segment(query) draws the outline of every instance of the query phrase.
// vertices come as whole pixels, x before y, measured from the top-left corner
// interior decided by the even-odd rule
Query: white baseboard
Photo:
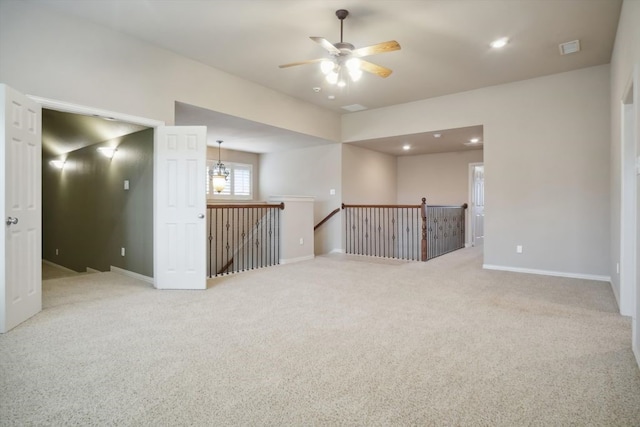
[[[75,273],[77,274],[78,272],[74,270],[68,268],[55,263],[44,259],[42,259],[42,263],[46,264],[59,269],[69,272]]]
[[[110,266],[110,271],[137,279],[151,284],[153,285],[155,280],[151,277],[145,276],[141,274],[129,271],[118,267],[112,266]]]
[[[289,264],[304,261],[310,260],[314,259],[315,255],[308,255],[308,256],[286,259],[280,259],[280,264]]]
[[[511,272],[532,274],[580,279],[609,282],[611,282],[611,276],[606,276],[585,274],[561,272],[544,270],[523,268],[502,266],[486,264],[483,264],[483,269],[492,270],[507,271]]]
[[[335,248],[337,249],[333,249],[328,253],[338,253],[342,254],[346,251],[344,249],[340,248]]]

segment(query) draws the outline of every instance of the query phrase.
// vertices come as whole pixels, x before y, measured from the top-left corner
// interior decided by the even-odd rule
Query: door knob
[[[199,218],[201,219],[205,217],[205,215],[203,214],[199,214],[198,217]]]
[[[7,217],[6,224],[9,226],[13,224],[15,224],[14,225],[18,223],[18,218]]]

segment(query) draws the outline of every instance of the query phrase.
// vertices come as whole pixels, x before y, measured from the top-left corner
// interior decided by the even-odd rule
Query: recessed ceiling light
[[[402,146],[403,150],[407,151],[410,150],[411,146],[408,144],[406,144]]]
[[[439,133],[434,133],[433,136],[435,138],[440,138],[441,136],[441,134]]]
[[[495,40],[490,43],[490,46],[495,49],[503,48],[504,47],[508,44],[509,40],[507,37],[503,37]]]
[[[313,87],[313,91],[317,93],[319,93],[321,91],[321,87]]]

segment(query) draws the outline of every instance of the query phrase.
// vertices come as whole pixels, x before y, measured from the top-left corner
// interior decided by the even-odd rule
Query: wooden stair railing
[[[420,205],[352,205],[342,204],[342,208],[346,209],[344,218],[345,226],[345,252],[353,254],[425,261],[461,248],[465,247],[465,211],[468,207],[466,203],[460,206],[428,205],[423,197]]]
[[[336,214],[340,212],[341,208],[336,208],[323,219],[316,225],[314,227],[314,231],[324,224],[325,223],[332,217]]]
[[[465,212],[468,207],[467,202],[462,205],[429,205],[424,207],[425,228],[422,235],[426,237],[423,256],[425,261],[465,247],[465,233],[466,217]]]
[[[345,209],[345,252],[353,254],[412,260],[418,261],[424,259],[426,242],[425,209],[426,199],[423,197],[421,205],[399,205],[365,204],[359,205],[342,203],[342,208]]]
[[[285,208],[284,203],[275,204],[249,203],[240,203],[236,204],[207,204],[209,236],[208,253],[209,262],[208,273],[209,277],[225,274],[230,270],[234,272],[277,264],[279,263],[279,216],[275,213]],[[221,268],[217,268],[216,264],[224,263]]]

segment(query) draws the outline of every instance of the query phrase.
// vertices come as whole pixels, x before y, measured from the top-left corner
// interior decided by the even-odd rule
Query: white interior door
[[[0,84],[0,163],[4,171],[0,174],[0,209],[3,214],[2,223],[4,245],[0,245],[0,332],[4,333],[38,313],[42,308],[41,251],[41,106],[8,86]]]
[[[477,246],[482,245],[484,241],[484,165],[475,165],[473,168],[472,207],[471,211],[472,217],[472,245]]]
[[[156,128],[154,151],[154,196],[155,210],[154,235],[154,286],[159,289],[206,289],[206,127],[199,126],[177,127],[164,126]]]

